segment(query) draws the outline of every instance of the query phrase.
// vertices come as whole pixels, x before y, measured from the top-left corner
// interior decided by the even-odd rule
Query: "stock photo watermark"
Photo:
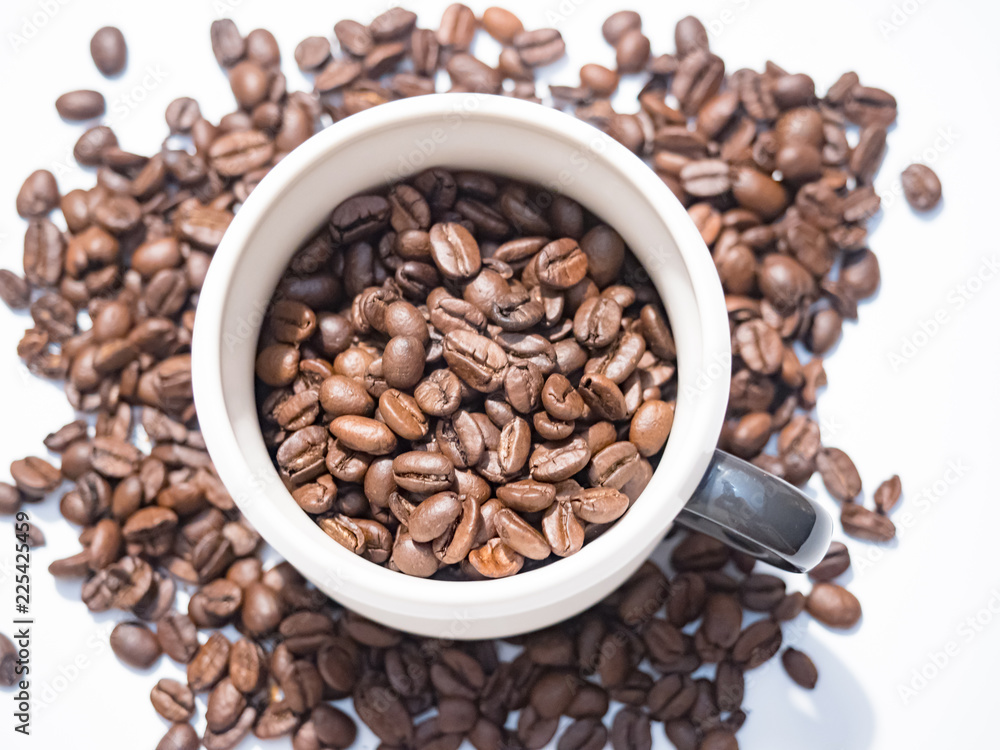
[[[901,337],[898,345],[886,353],[887,361],[892,371],[896,373],[911,362],[924,350],[947,328],[959,318],[958,314],[989,286],[1000,271],[1000,254],[995,253],[991,256],[981,256],[977,267],[962,280],[952,285],[944,294],[943,303],[931,312],[919,318],[913,330]]]
[[[73,0],[37,0],[34,9],[21,17],[15,29],[9,32],[7,36],[9,45],[14,52],[18,52],[33,41],[60,13],[62,8],[70,4]]]
[[[991,589],[985,602],[976,609],[968,614],[956,625],[952,636],[938,647],[927,650],[921,663],[912,669],[905,679],[897,683],[897,694],[904,706],[908,705],[924,691],[960,657],[979,637],[983,633],[993,626],[1000,614],[1000,585]]]
[[[877,26],[884,40],[888,40],[905,27],[909,22],[930,0],[903,0],[902,2],[894,3],[889,7],[888,12],[879,19]]]

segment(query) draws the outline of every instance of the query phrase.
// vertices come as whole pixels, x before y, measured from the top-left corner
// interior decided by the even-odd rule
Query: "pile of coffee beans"
[[[280,283],[263,326],[256,363],[262,423],[281,475],[297,501],[335,541],[368,560],[414,576],[505,577],[549,559],[571,555],[622,515],[647,485],[673,424],[676,360],[673,338],[655,291],[620,236],[577,203],[534,186],[486,174],[435,168],[376,192],[354,196],[333,209],[328,223],[297,252]]]
[[[151,157],[125,152],[108,126],[91,126],[73,148],[76,160],[96,171],[96,186],[62,193],[52,173],[40,170],[24,181],[16,208],[27,221],[23,275],[0,271],[0,297],[33,318],[17,352],[33,374],[64,381],[68,402],[86,416],[55,431],[44,442],[57,461],[31,457],[12,462],[12,483],[0,482],[0,512],[8,514],[57,492],[62,515],[80,528],[80,551],[50,565],[52,575],[82,580],[82,600],[95,612],[117,609],[128,616],[113,635],[115,653],[142,669],[166,655],[187,667],[187,684],[165,681],[152,687],[152,704],[172,724],[159,750],[230,749],[251,733],[262,738],[291,735],[296,750],[350,747],[357,733],[354,721],[330,702],[347,700],[387,748],[456,748],[466,738],[479,750],[542,747],[554,739],[563,715],[571,719],[556,748],[649,748],[656,730],[681,750],[736,749],[745,674],[780,652],[783,624],[805,612],[831,628],[851,628],[861,617],[860,603],[834,580],[851,566],[847,547],[836,542],[811,576],[815,586],[806,596],[711,538],[675,531],[668,540],[669,569],[648,563],[606,601],[548,630],[513,639],[519,655],[503,659],[497,642],[451,642],[403,635],[338,608],[285,563],[264,569],[258,535],[241,519],[205,451],[191,396],[190,337],[204,272],[236,209],[275,162],[325,124],[389,100],[435,91],[433,73],[445,68],[456,91],[481,91],[538,100],[534,70],[561,57],[565,44],[556,30],[525,30],[514,14],[492,7],[479,17],[464,5],[453,5],[437,30],[418,28],[416,14],[394,7],[367,24],[343,19],[334,26],[334,38],[310,37],[296,48],[296,63],[317,75],[313,92],[287,92],[276,39],[262,28],[243,36],[230,20],[213,23],[210,41],[239,105],[216,124],[204,118],[193,98],[177,99],[165,112],[171,138]],[[887,480],[874,495],[875,511],[860,505],[861,479],[847,454],[823,444],[811,410],[826,379],[821,358],[879,283],[878,262],[867,246],[866,222],[879,207],[871,187],[897,107],[894,98],[847,73],[822,97],[809,77],[768,64],[763,72],[726,70],[698,20],[685,17],[675,29],[675,53],[654,55],[638,14],[623,11],[608,19],[603,34],[617,49],[617,70],[584,65],[578,85],[547,87],[551,99],[640,153],[682,200],[709,245],[727,295],[735,352],[731,399],[722,446],[799,485],[817,471],[842,505],[846,531],[867,539],[890,539],[895,532],[888,515],[902,495],[898,477]],[[607,100],[623,74],[645,77],[636,112],[618,113]],[[127,57],[118,35],[104,31],[93,47],[95,62],[112,74]],[[785,649],[781,663],[804,688],[817,684],[815,665],[800,651]],[[66,116],[97,115],[105,105],[93,92],[74,92],[58,105]],[[496,66],[467,52],[480,27],[504,45]],[[364,288],[397,279],[373,245]],[[14,681],[15,645],[0,636],[0,684]],[[921,172],[908,179],[912,196],[936,194],[936,180]],[[191,724],[197,693],[209,694],[201,737]],[[369,335],[352,327],[326,323],[330,339]],[[300,355],[293,381],[313,377]],[[234,642],[218,629],[231,623],[241,635]],[[323,294],[322,271],[304,275]],[[144,432],[152,447],[141,451],[132,440]],[[803,364],[795,351],[803,346],[815,355]],[[852,148],[846,133],[856,126],[860,140]],[[59,207],[65,231],[48,217]]]

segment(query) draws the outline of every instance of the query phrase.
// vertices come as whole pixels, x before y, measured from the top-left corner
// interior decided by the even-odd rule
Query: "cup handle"
[[[784,570],[801,573],[810,569],[820,561],[828,550],[832,532],[832,520],[827,512],[797,488],[749,463],[717,449],[711,463],[694,494],[678,516],[677,522],[687,528],[700,532]]]

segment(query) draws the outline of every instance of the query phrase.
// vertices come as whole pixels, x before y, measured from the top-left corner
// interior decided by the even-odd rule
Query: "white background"
[[[883,282],[878,298],[862,307],[859,325],[850,324],[827,367],[831,384],[819,402],[824,442],[847,449],[859,466],[868,493],[894,472],[902,475],[905,497],[894,517],[900,528],[900,542],[883,548],[851,543],[856,566],[849,587],[861,598],[866,615],[854,633],[835,633],[804,617],[786,632],[787,639],[814,656],[821,682],[812,694],[796,688],[774,662],[750,675],[745,708],[751,716],[739,737],[743,749],[880,750],[964,745],[960,737],[989,746],[998,692],[993,669],[1000,659],[1000,571],[996,567],[997,448],[1000,293],[996,232],[998,159],[996,83],[1000,67],[995,38],[1000,6],[985,2],[854,0],[820,4],[789,0],[636,1],[656,52],[673,51],[673,24],[684,15],[696,12],[710,28],[712,45],[731,69],[762,66],[767,55],[790,71],[811,73],[822,92],[847,68],[897,95],[901,115],[876,187],[885,199],[872,243],[881,263]],[[19,270],[23,224],[14,211],[14,198],[24,176],[42,166],[57,172],[62,190],[91,185],[94,177],[76,166],[69,153],[82,128],[60,121],[51,103],[61,92],[78,88],[100,88],[109,100],[109,119],[125,149],[152,154],[166,132],[161,115],[176,96],[195,95],[207,116],[215,120],[234,106],[228,86],[211,53],[207,28],[214,18],[230,14],[244,33],[263,25],[274,31],[282,47],[291,88],[307,85],[293,65],[292,50],[305,35],[331,35],[333,23],[347,13],[365,22],[388,5],[381,1],[348,3],[250,0],[157,3],[98,0],[5,0],[0,11],[0,137],[3,171],[0,181],[0,265]],[[0,746],[152,748],[166,727],[149,706],[148,693],[157,676],[180,674],[165,658],[152,675],[118,664],[105,643],[117,615],[92,616],[78,600],[78,584],[55,584],[44,570],[51,560],[77,550],[76,533],[50,504],[29,508],[49,539],[33,556],[33,687],[36,701],[30,741],[12,734],[12,700],[0,692]],[[30,377],[13,352],[29,318],[0,308],[0,466],[29,453],[44,455],[42,437],[73,417],[59,389]],[[578,65],[590,61],[613,64],[613,53],[599,35],[601,21],[622,5],[598,0],[509,0],[528,27],[558,26],[567,40],[570,60],[546,72],[558,83],[575,84]],[[945,184],[945,205],[931,217],[915,216],[899,197],[898,173],[915,158],[931,162]],[[119,25],[129,41],[129,68],[116,80],[102,80],[88,56],[92,31],[105,24]],[[8,520],[0,537],[0,631],[11,631],[13,541]],[[419,2],[422,26],[435,26],[445,1]],[[925,323],[943,311],[946,322],[928,334]],[[658,726],[653,733],[657,746],[668,746]],[[361,745],[375,747],[371,734],[361,734]],[[812,488],[828,503],[817,476]],[[915,683],[914,669],[931,677]],[[623,97],[622,111],[635,105]]]

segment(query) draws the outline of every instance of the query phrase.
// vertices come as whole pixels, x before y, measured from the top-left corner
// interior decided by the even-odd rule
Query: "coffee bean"
[[[617,490],[607,487],[594,487],[584,489],[572,497],[572,506],[574,514],[580,519],[589,523],[610,523],[620,517],[628,508],[629,502],[627,496]]]
[[[266,668],[265,659],[262,648],[256,643],[244,638],[233,644],[230,654],[228,666],[229,678],[233,686],[241,692],[247,694],[254,692],[262,683],[266,674]]]
[[[243,58],[246,51],[246,43],[233,21],[228,19],[222,19],[213,22],[211,26],[211,40],[213,52],[219,64],[227,69]]]
[[[930,211],[938,205],[941,199],[942,190],[940,180],[933,170],[925,165],[917,163],[909,166],[901,173],[901,182],[906,200],[915,210],[923,212]]]
[[[763,574],[754,574],[747,577],[740,586],[740,600],[744,607],[750,610],[760,612],[771,612],[785,597],[785,584],[783,580],[775,576]]]
[[[818,672],[813,662],[806,654],[793,648],[787,648],[782,654],[781,660],[786,672],[800,686],[810,690],[815,687],[818,679]]]
[[[274,153],[274,145],[268,134],[258,130],[242,130],[223,135],[213,142],[207,152],[209,163],[219,174],[230,177],[243,175],[268,163]]]
[[[854,503],[847,503],[842,507],[841,522],[845,533],[853,537],[874,542],[889,542],[895,537],[896,529],[892,521],[886,517]]]
[[[413,721],[398,695],[387,688],[372,675],[363,679],[353,693],[354,705],[360,719],[383,741],[391,744],[408,741],[413,735]]]
[[[159,619],[156,624],[156,630],[157,638],[164,653],[179,663],[186,664],[191,661],[198,649],[197,630],[193,623],[187,615],[172,612]]]
[[[830,547],[822,561],[815,566],[809,573],[809,577],[815,581],[828,581],[832,580],[848,570],[851,563],[848,549],[842,542],[831,542]]]
[[[60,194],[54,175],[47,170],[37,170],[27,177],[16,196],[16,209],[18,214],[25,218],[38,218],[46,215],[60,204]]]
[[[207,727],[202,738],[202,743],[207,750],[230,750],[238,745],[249,733],[257,718],[257,709],[248,706],[242,713],[234,726],[230,729],[221,733],[214,732]]]
[[[877,510],[881,513],[886,514],[894,508],[899,501],[902,493],[902,488],[900,479],[898,475],[895,475],[882,483],[876,490],[874,494],[874,500]]]
[[[222,733],[232,728],[240,718],[247,705],[247,700],[228,677],[221,680],[212,690],[207,700],[206,715],[206,721],[209,730],[215,733]]]
[[[637,29],[632,29],[627,31],[620,37],[615,45],[616,49],[616,60],[619,73],[624,74],[637,73],[645,67],[650,55],[650,39]]]
[[[807,599],[806,608],[813,617],[830,627],[841,629],[852,628],[861,618],[861,607],[856,597],[844,588],[835,584],[826,582],[820,582],[815,584]]]
[[[0,515],[15,515],[20,508],[22,501],[22,496],[20,490],[16,487],[6,482],[0,482]]]
[[[774,620],[767,618],[753,623],[742,631],[732,648],[732,659],[738,665],[747,670],[755,668],[764,663],[777,653],[781,646],[782,634],[780,627]]]
[[[738,743],[733,733],[724,729],[714,729],[707,732],[702,739],[699,750],[738,750]]]
[[[455,3],[447,7],[443,14],[437,34],[438,41],[442,46],[451,48],[460,51],[467,50],[472,42],[476,29],[476,18],[474,13],[469,7],[459,3]]]
[[[115,76],[124,69],[127,57],[127,51],[125,39],[121,31],[114,27],[107,26],[100,29],[92,36],[90,43],[90,50],[93,61],[102,74],[106,76]]]
[[[537,272],[539,280],[543,283],[557,289],[567,289],[582,281],[588,270],[588,257],[580,248],[576,241],[569,238],[566,238],[547,244],[536,257]]]
[[[6,269],[0,269],[0,298],[13,310],[26,309],[30,302],[31,288],[25,279]]]
[[[504,44],[512,44],[514,39],[523,29],[523,25],[519,18],[509,11],[498,7],[490,7],[483,12],[481,22],[488,34],[498,41]]]
[[[584,528],[574,513],[570,502],[558,500],[546,510],[542,520],[542,533],[555,555],[565,557],[580,551],[584,542]]]
[[[227,671],[231,645],[227,638],[219,632],[211,634],[206,642],[199,647],[193,658],[187,665],[187,674],[188,684],[194,692],[205,692],[215,686]]]
[[[614,718],[610,734],[611,743],[613,750],[650,750],[652,743],[651,729],[649,717],[639,710],[631,707],[626,707],[618,711]]]
[[[383,455],[391,452],[395,449],[397,442],[396,438],[392,432],[385,424],[369,418],[351,415],[338,417],[330,423],[329,430],[342,444],[348,448],[375,455]]]
[[[630,31],[641,29],[642,23],[641,15],[634,11],[623,10],[615,13],[606,19],[602,26],[602,33],[606,41],[613,46],[617,44],[624,35]]]
[[[768,374],[776,372],[781,365],[784,349],[779,333],[761,320],[751,320],[736,329],[735,338],[739,354],[748,367],[753,371]]]
[[[156,637],[144,624],[136,622],[122,622],[117,625],[112,632],[110,638],[111,647],[117,657],[128,665],[141,669],[147,669],[154,664],[162,652]]]
[[[561,35],[557,29],[539,29],[532,31],[521,31],[513,37],[512,44],[518,53],[522,64],[530,68],[545,66],[554,62],[565,54],[565,44]]]
[[[833,497],[843,502],[850,502],[861,492],[862,486],[861,479],[855,466],[847,454],[837,448],[824,448],[817,456],[817,465],[819,469],[825,486]]]
[[[56,108],[60,116],[67,120],[78,121],[91,119],[102,115],[105,111],[105,99],[99,92],[91,90],[77,90],[61,95],[56,101]]]
[[[195,705],[193,692],[185,685],[173,679],[165,678],[160,680],[152,689],[150,696],[154,709],[167,720],[173,722],[185,722],[191,719],[194,714]]]
[[[197,750],[200,746],[201,742],[196,732],[190,724],[184,723],[178,723],[171,726],[157,745],[155,750]]]
[[[43,459],[32,457],[13,461],[10,467],[10,473],[19,491],[25,496],[31,498],[40,498],[57,487],[62,479],[60,471]]]

